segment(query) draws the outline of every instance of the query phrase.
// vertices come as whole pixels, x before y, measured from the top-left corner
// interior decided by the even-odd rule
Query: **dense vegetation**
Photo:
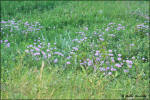
[[[133,96],[134,99],[137,96],[145,96],[148,100],[149,96],[149,22],[149,10],[148,1],[77,1],[36,1],[1,1],[1,36],[0,40],[1,50],[1,99],[31,99],[35,98],[40,99],[91,99],[118,99],[125,98],[125,96]]]

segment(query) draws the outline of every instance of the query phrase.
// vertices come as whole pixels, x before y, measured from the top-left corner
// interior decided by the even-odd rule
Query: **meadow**
[[[124,99],[130,96],[133,99],[138,99],[140,95],[142,99],[149,99],[149,31],[149,1],[35,1],[1,1],[1,35],[0,39],[1,53],[1,80],[0,84],[1,88],[1,99]]]

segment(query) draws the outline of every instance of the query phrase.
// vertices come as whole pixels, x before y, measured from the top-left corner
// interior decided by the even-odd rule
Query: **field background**
[[[1,95],[1,99],[34,99],[32,98],[41,99],[119,99],[123,98],[122,95],[127,96],[133,96],[134,100],[138,96],[145,96],[148,100],[149,96],[149,1],[50,1],[1,1],[1,38],[0,36],[1,44]],[[92,63],[92,66],[96,66],[97,70],[95,71],[89,64],[84,66],[81,65],[77,62],[87,59],[96,59],[94,55],[96,50],[103,54],[109,52],[109,50],[113,52],[115,60],[119,63],[116,59],[118,58],[118,54],[122,54],[122,59],[129,60],[133,62],[132,68],[128,68],[126,64],[115,72],[110,72],[112,75],[107,75],[99,70],[99,64]],[[36,40],[40,40],[43,43],[50,43],[52,47],[56,47],[56,51],[63,53],[64,56],[57,56],[53,55],[50,59],[44,59],[36,60],[24,51],[27,50],[27,46],[32,45]],[[126,28],[123,30],[119,29],[115,29],[115,25],[110,31],[105,31],[110,23],[120,24]],[[35,28],[28,29],[28,27],[25,27],[25,23],[28,24],[35,25],[36,22],[39,23]],[[85,42],[79,44],[71,40],[76,39],[81,39],[84,37]],[[72,56],[71,60],[66,58],[71,55],[71,51],[75,53]],[[108,57],[105,55],[100,58],[106,61]],[[104,32],[102,39],[97,36]],[[72,51],[74,46],[79,49],[76,51]],[[129,72],[125,73],[124,68],[126,68]],[[114,35],[116,37],[110,37],[109,34]],[[56,59],[59,61],[57,63],[53,63]],[[139,24],[143,28],[137,28]],[[33,29],[38,29],[35,31],[29,31]],[[84,36],[83,36],[79,33],[84,33]],[[107,64],[101,67],[107,67]],[[10,25],[4,25],[8,23]],[[98,35],[94,35],[95,32]]]

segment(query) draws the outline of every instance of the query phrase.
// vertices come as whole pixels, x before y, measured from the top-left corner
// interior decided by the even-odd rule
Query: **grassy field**
[[[148,1],[77,1],[36,1],[1,1],[1,35],[0,39],[1,53],[1,80],[0,84],[1,88],[1,99],[121,99],[130,97],[134,99],[144,98],[149,99],[149,24],[149,8]]]

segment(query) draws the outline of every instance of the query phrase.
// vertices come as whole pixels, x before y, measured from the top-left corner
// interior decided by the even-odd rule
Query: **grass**
[[[82,1],[37,1],[39,2],[31,1],[1,1],[1,43],[1,94],[2,92],[1,99],[76,99],[118,99],[127,98],[124,96],[133,96],[134,100],[139,98],[136,96],[143,96],[143,94],[147,100],[149,97],[149,42],[149,20],[147,19],[149,16],[149,10],[148,1],[90,1],[86,2]],[[115,67],[116,71],[110,70],[110,69]],[[121,57],[118,55],[121,54]]]

